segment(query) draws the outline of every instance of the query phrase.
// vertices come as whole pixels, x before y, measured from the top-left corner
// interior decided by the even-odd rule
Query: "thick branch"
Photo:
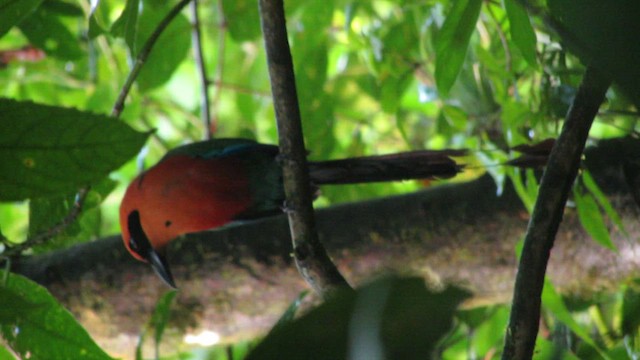
[[[307,282],[320,294],[326,294],[331,290],[339,286],[349,286],[332,262],[318,238],[312,204],[307,162],[293,69],[293,64],[288,42],[284,9],[282,0],[259,0],[260,12],[268,63],[272,91],[279,135],[279,141],[283,172],[283,180],[286,196],[286,204],[296,263],[300,272]]]
[[[528,226],[517,274],[510,320],[506,335],[503,359],[531,359],[535,345],[539,323],[541,297],[547,265],[557,232],[563,216],[563,212],[568,195],[576,176],[587,137],[593,121],[603,100],[610,83],[594,69],[589,67],[585,73],[580,87],[569,112],[560,135],[555,144],[549,158],[548,164],[541,181],[538,197]]]

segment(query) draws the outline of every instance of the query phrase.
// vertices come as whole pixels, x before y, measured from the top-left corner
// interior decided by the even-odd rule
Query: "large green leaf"
[[[191,26],[187,18],[183,14],[178,14],[160,36],[154,46],[149,57],[143,67],[137,79],[137,82],[141,91],[147,91],[163,84],[169,80],[179,65],[186,57],[189,51],[191,44]],[[146,41],[154,31],[160,22],[170,10],[169,6],[160,6],[146,1],[143,10],[139,15],[138,24],[138,29],[136,39],[136,49],[141,49]]]
[[[41,5],[44,0],[0,0],[0,38],[4,35],[13,27],[19,24],[28,16]]]
[[[537,66],[536,45],[536,36],[526,10],[514,0],[503,0],[505,9],[509,20],[511,39],[520,51],[527,62],[533,66]]]
[[[0,99],[0,186],[0,201],[11,201],[38,197],[68,194],[80,187],[98,181],[117,168],[136,154],[146,141],[148,134],[136,132],[127,125],[111,117],[71,109],[5,99]]]
[[[438,341],[451,330],[454,313],[459,303],[467,297],[468,293],[457,288],[450,287],[441,292],[432,292],[425,287],[423,278],[411,278],[409,279],[385,279],[376,281],[354,292],[346,291],[337,294],[325,303],[296,320],[274,329],[254,350],[246,359],[330,359],[365,358],[412,359],[425,359],[430,357]]]
[[[453,2],[453,6],[447,16],[445,21],[436,38],[435,45],[436,62],[435,75],[438,90],[443,97],[447,96],[462,67],[466,55],[469,42],[479,16],[482,3],[482,0],[459,0]]]
[[[0,284],[0,333],[10,347],[24,358],[32,360],[102,359],[111,359],[91,338],[73,316],[56,301],[46,289],[31,281],[21,276],[9,273],[5,284]],[[0,272],[3,276],[8,274]]]

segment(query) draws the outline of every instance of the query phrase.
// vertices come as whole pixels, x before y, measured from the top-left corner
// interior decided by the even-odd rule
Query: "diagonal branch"
[[[119,117],[124,108],[124,104],[127,96],[130,91],[133,84],[151,52],[153,47],[162,33],[168,26],[171,22],[184,8],[191,0],[181,0],[177,5],[173,7],[169,13],[165,16],[147,40],[139,52],[134,65],[121,90],[112,110],[112,117]]]
[[[547,265],[569,192],[575,179],[589,131],[610,83],[595,68],[587,67],[582,82],[567,116],[561,132],[551,152],[547,167],[542,178],[538,197],[529,223],[516,278],[512,307],[502,359],[506,360],[517,359],[531,359],[534,350],[539,324],[541,297]]]
[[[196,65],[198,72],[200,84],[200,98],[201,116],[204,128],[204,139],[212,139],[212,133],[210,107],[209,96],[209,84],[202,48],[200,23],[198,11],[198,0],[193,0],[190,6],[191,14],[192,36],[192,44]]]
[[[264,38],[279,136],[280,149],[283,171],[283,179],[286,196],[286,204],[296,263],[301,274],[315,291],[325,296],[335,288],[349,286],[330,259],[319,240],[314,216],[306,155],[294,76],[293,63],[288,42],[283,4],[283,0],[259,0],[261,23]]]

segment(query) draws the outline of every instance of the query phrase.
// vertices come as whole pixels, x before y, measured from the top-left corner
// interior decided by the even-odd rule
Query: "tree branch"
[[[204,139],[212,139],[211,118],[209,100],[209,84],[202,50],[202,46],[200,24],[198,10],[198,0],[193,0],[190,5],[191,13],[192,37],[192,43],[196,66],[198,72],[200,84],[200,96],[201,116],[204,128]]]
[[[15,246],[10,247],[4,254],[8,257],[18,255],[23,251],[30,248],[44,243],[52,239],[63,232],[63,231],[75,221],[81,212],[87,195],[90,190],[90,187],[85,187],[78,190],[72,207],[68,214],[61,221],[44,231],[34,236],[30,237],[25,241]]]
[[[563,212],[568,195],[576,176],[587,137],[594,118],[603,100],[610,83],[609,79],[604,79],[600,73],[592,67],[587,67],[582,82],[567,116],[561,132],[551,152],[547,167],[542,178],[538,197],[528,226],[517,274],[509,325],[507,331],[502,359],[531,359],[534,349],[538,330],[542,290],[548,261],[558,228],[563,216]]]
[[[119,94],[111,114],[114,117],[119,117],[123,109],[126,98],[134,82],[150,54],[153,47],[162,33],[168,26],[171,22],[191,0],[181,0],[161,21],[142,47],[137,57],[134,65]]]
[[[283,179],[286,196],[286,204],[296,264],[301,274],[316,292],[326,295],[335,288],[349,286],[330,259],[319,240],[314,216],[306,155],[294,76],[292,59],[288,42],[284,9],[282,0],[259,0],[261,23],[267,56],[273,98],[278,128],[280,149],[283,171]]]

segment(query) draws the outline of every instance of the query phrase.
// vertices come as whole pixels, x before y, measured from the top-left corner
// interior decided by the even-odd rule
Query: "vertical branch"
[[[214,111],[214,117],[217,121],[220,101],[223,87],[224,63],[225,58],[226,32],[227,26],[222,0],[217,0],[218,26],[218,48],[217,53],[218,59],[214,83],[216,87],[216,91],[213,98],[212,104]]]
[[[304,142],[293,69],[293,64],[288,42],[283,4],[283,0],[259,0],[261,23],[264,38],[279,136],[279,140],[283,171],[283,178],[287,202],[288,215],[296,264],[301,274],[316,292],[326,296],[330,291],[338,287],[348,287],[347,283],[330,259],[319,240],[315,222]]]
[[[212,139],[212,134],[211,119],[209,101],[209,86],[202,48],[200,24],[198,10],[198,0],[193,0],[190,5],[191,14],[192,36],[192,45],[200,82],[200,95],[201,117],[205,129],[204,136],[205,139]]]
[[[551,152],[546,169],[542,178],[538,197],[528,227],[517,273],[512,306],[502,359],[506,360],[517,359],[531,359],[534,350],[539,324],[541,297],[547,265],[569,192],[577,174],[580,160],[591,125],[603,100],[610,82],[592,67],[587,67],[582,82],[567,116],[561,132]]]

